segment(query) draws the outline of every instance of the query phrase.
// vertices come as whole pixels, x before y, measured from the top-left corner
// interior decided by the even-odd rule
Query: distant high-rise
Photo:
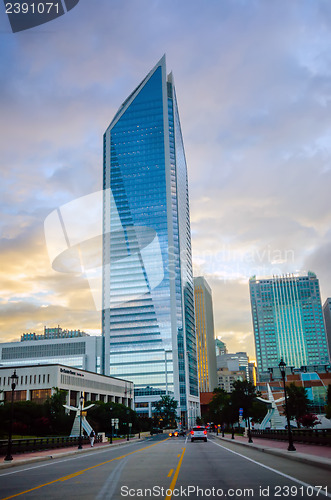
[[[258,373],[266,372],[270,369],[277,368],[282,357],[289,367],[299,368],[303,366],[322,365],[329,363],[328,349],[324,325],[318,279],[314,273],[309,272],[307,276],[290,276],[265,279],[258,279],[254,277],[250,279],[250,294]]]
[[[202,277],[196,277],[194,281],[195,307],[197,344],[199,383],[199,388],[200,392],[212,392],[217,385],[217,379],[216,356],[215,348],[214,327],[212,296],[211,290],[206,280]]]
[[[330,357],[331,355],[331,298],[327,298],[323,306],[323,311],[325,323],[327,337],[329,352]]]
[[[178,402],[182,423],[187,422],[188,414],[199,415],[199,402],[191,247],[187,170],[174,84],[172,74],[167,76],[164,56],[160,61],[122,104],[104,135],[104,214],[103,301],[102,332],[105,344],[103,364],[105,373],[133,381],[140,398],[145,394],[173,395]]]
[[[216,356],[222,355],[227,353],[228,352],[227,349],[226,344],[218,338],[216,338],[215,341],[215,348]]]

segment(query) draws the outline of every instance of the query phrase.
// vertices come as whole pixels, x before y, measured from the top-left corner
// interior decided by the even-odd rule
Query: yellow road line
[[[167,477],[171,477],[174,471],[174,469],[170,469],[170,470]]]
[[[168,494],[165,498],[165,500],[169,500],[171,499],[174,488],[175,487],[179,472],[183,459],[185,451],[185,448],[183,448],[183,453],[182,451],[181,457],[177,466],[176,470],[169,488],[170,491],[171,489],[171,493]]]
[[[94,469],[98,467],[113,462],[111,461],[119,460],[138,452],[143,451],[159,444],[169,439],[169,438],[164,439],[166,440],[161,441],[140,449],[118,457],[109,460],[101,463],[76,472],[69,475],[35,487],[25,491],[6,497],[0,500],[8,500],[33,491],[60,481],[65,481],[69,479],[73,478],[86,472]]]

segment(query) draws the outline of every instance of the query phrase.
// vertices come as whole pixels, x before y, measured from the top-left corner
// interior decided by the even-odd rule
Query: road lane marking
[[[174,469],[170,469],[170,470],[167,477],[171,477],[174,471]]]
[[[281,476],[298,483],[306,487],[310,487],[319,493],[319,490],[313,486],[300,480],[281,472],[268,466],[263,464],[232,450],[227,448],[223,446],[218,443],[216,443],[212,440],[210,440],[211,443],[222,448],[223,449],[243,458],[244,458],[249,461]],[[323,495],[328,497],[331,498],[331,494],[323,492]]]
[[[164,439],[166,440],[159,441],[153,444],[143,448],[134,451],[122,456],[111,459],[101,463],[76,472],[70,475],[59,478],[52,481],[35,487],[28,490],[17,493],[9,496],[0,500],[9,500],[24,494],[26,494],[39,489],[45,486],[48,486],[57,482],[64,481],[81,474],[94,469],[100,466],[111,463],[111,462],[125,458],[140,451],[143,451],[150,448],[162,443],[168,440],[168,438]]]
[[[81,455],[78,453],[74,457],[66,458],[61,460],[54,455],[52,460],[42,464],[34,466],[8,472],[4,473],[0,473],[0,478],[4,476],[11,475],[26,471],[33,470],[43,467],[53,466],[56,459],[56,464],[62,463],[70,461],[74,461],[82,458],[82,456],[87,456],[85,453]],[[94,450],[93,452],[93,456],[97,456],[97,455],[106,453],[115,448],[107,447],[106,449]],[[137,441],[132,443],[123,445],[122,448],[125,448],[130,446],[139,444]],[[144,441],[151,441],[151,439],[147,439]],[[166,438],[162,442],[168,439]]]
[[[108,477],[104,483],[95,500],[111,500],[115,492],[118,483],[120,479],[123,468],[125,467],[130,457],[126,457],[126,459],[122,460],[115,468]]]
[[[183,459],[185,451],[185,448],[183,448],[183,453],[182,451],[181,457],[177,466],[176,470],[169,488],[171,491],[172,492],[166,495],[165,500],[170,500],[172,496],[172,493],[175,487],[179,472]]]

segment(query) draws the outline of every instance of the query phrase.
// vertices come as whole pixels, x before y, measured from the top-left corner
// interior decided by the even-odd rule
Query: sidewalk
[[[4,457],[0,457],[0,470],[3,469],[19,465],[25,465],[45,460],[49,460],[77,454],[87,453],[106,448],[112,448],[132,442],[140,441],[138,437],[132,437],[128,442],[125,438],[114,441],[113,444],[105,443],[95,443],[93,448],[88,444],[84,444],[80,451],[77,446],[71,447],[58,448],[50,450],[44,450],[24,453],[12,454],[13,460],[9,462],[4,462]]]
[[[297,451],[287,451],[288,442],[253,437],[253,443],[248,443],[248,438],[243,436],[235,435],[235,439],[233,441],[230,434],[226,434],[223,439],[220,435],[214,436],[223,441],[234,443],[243,446],[247,446],[260,451],[263,452],[308,464],[331,470],[331,447],[328,446],[300,443],[293,442]]]

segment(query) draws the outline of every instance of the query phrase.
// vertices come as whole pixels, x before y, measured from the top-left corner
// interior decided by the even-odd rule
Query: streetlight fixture
[[[14,411],[13,412],[14,404],[13,406],[14,400],[14,393],[16,386],[18,382],[18,377],[15,369],[13,374],[10,378],[12,382],[11,385],[11,405],[10,420],[9,425],[8,440],[7,453],[5,459],[4,457],[4,461],[10,461],[14,459],[11,455],[12,443],[12,430]]]
[[[129,441],[129,417],[130,411],[128,410],[126,411],[127,417],[127,441]]]
[[[285,410],[287,422],[288,436],[288,451],[296,451],[296,449],[293,443],[293,439],[288,410],[286,389],[285,376],[286,363],[284,361],[282,357],[281,360],[278,366],[280,370],[283,382],[284,393],[285,401]]]
[[[111,418],[110,433],[110,444],[112,444],[113,440],[113,429],[112,412],[113,408],[111,405],[109,409],[110,411]]]
[[[84,399],[84,398],[82,391],[79,399],[80,415],[80,423],[79,440],[78,449],[82,449],[82,414]]]

